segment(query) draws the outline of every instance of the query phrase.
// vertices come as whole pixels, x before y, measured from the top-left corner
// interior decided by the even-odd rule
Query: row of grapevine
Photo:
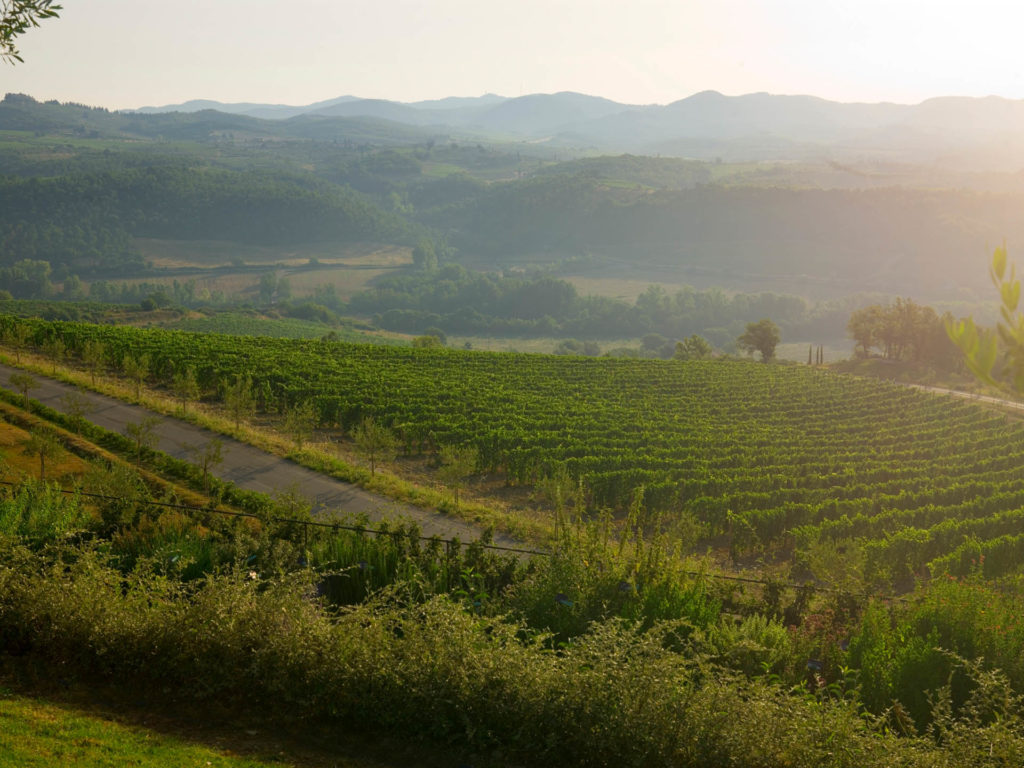
[[[324,341],[229,336],[70,323],[17,320],[6,316],[0,323],[6,338],[16,324],[28,328],[29,342],[43,349],[57,337],[70,355],[81,355],[87,342],[101,342],[111,368],[126,356],[149,355],[154,383],[169,382],[171,374],[190,366],[211,399],[219,383],[247,374],[268,402],[313,402],[321,426],[348,429],[369,415],[393,429],[407,453],[416,454],[450,444],[476,447],[479,470],[502,474],[508,484],[530,484],[563,468],[582,485],[589,509],[624,511],[638,486],[644,486],[646,503],[669,513],[693,515],[710,537],[743,531],[743,546],[792,546],[805,551],[821,542],[864,541],[868,564],[895,574],[916,570],[973,540],[985,541],[1024,533],[1020,510],[1024,501],[1024,430],[999,414],[967,402],[800,366],[769,366],[739,361],[677,361],[601,359],[384,347]]]

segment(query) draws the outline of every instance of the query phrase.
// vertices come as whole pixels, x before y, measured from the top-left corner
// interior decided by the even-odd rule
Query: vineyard
[[[365,333],[347,325],[331,328],[320,323],[293,318],[272,318],[248,316],[241,313],[222,312],[206,317],[192,317],[179,320],[167,326],[172,329],[200,333],[216,333],[232,335],[245,335],[284,338],[303,338],[308,339],[319,338],[332,333],[337,340],[358,343],[400,343],[392,339]]]
[[[5,318],[6,329],[20,321],[32,328],[29,343],[44,348],[59,336],[69,354],[81,354],[86,341],[101,341],[112,369],[126,356],[149,355],[154,382],[169,382],[173,373],[191,366],[208,398],[239,374],[252,376],[254,390],[271,393],[268,403],[314,403],[319,425],[351,429],[367,415],[392,428],[407,455],[431,454],[446,446],[474,446],[478,472],[501,478],[509,485],[530,485],[566,470],[590,514],[608,510],[621,517],[637,499],[668,521],[690,519],[700,528],[702,542],[728,545],[735,556],[780,553],[805,566],[816,551],[844,551],[865,581],[881,585],[916,575],[965,574],[980,567],[988,577],[1015,571],[1024,553],[1024,480],[1018,470],[1024,454],[1024,430],[1002,414],[961,401],[803,366],[774,366],[727,360],[692,362],[579,358],[383,347],[335,342],[228,336]]]

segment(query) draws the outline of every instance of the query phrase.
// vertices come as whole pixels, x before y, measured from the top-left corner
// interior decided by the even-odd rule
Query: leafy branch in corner
[[[17,38],[31,28],[38,27],[41,20],[49,18],[57,18],[62,6],[54,4],[52,0],[1,0],[0,5],[0,59],[8,63],[23,62],[15,43]]]
[[[1007,252],[1005,246],[995,249],[989,274],[1000,295],[1000,318],[995,329],[982,328],[976,325],[971,317],[947,323],[947,332],[956,345],[963,351],[967,366],[978,379],[995,387],[1018,394],[1024,394],[1024,314],[1019,310],[1021,287],[1014,265],[1010,265],[1007,273]]]

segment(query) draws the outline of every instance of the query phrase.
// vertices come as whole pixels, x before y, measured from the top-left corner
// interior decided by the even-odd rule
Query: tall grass
[[[75,534],[91,529],[95,526],[95,519],[83,505],[79,496],[69,497],[62,493],[58,485],[29,480],[14,488],[0,487],[0,534],[10,537],[19,537],[26,540],[36,547],[65,539]]]

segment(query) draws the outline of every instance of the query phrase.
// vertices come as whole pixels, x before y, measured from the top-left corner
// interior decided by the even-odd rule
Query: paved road
[[[946,394],[978,402],[994,404],[1000,405],[1016,409],[1024,409],[1024,403],[1017,401],[1000,398],[968,392],[926,385],[910,383],[903,383],[903,386],[941,394]]]
[[[425,535],[473,541],[479,537],[480,529],[468,523],[370,493],[358,487],[313,471],[249,445],[180,420],[33,373],[39,386],[29,392],[31,397],[56,410],[64,412],[62,399],[68,392],[79,392],[93,406],[86,418],[107,430],[123,434],[126,423],[137,423],[146,416],[156,416],[161,420],[155,431],[158,438],[157,448],[175,458],[191,460],[186,446],[204,447],[214,437],[222,440],[224,461],[212,472],[219,478],[233,482],[240,487],[272,495],[295,486],[303,496],[312,501],[314,515],[324,515],[329,512],[364,513],[372,522],[399,517],[416,520]],[[9,377],[20,369],[0,364],[0,385],[10,390]],[[495,535],[495,544],[521,548],[522,543],[507,536]]]

